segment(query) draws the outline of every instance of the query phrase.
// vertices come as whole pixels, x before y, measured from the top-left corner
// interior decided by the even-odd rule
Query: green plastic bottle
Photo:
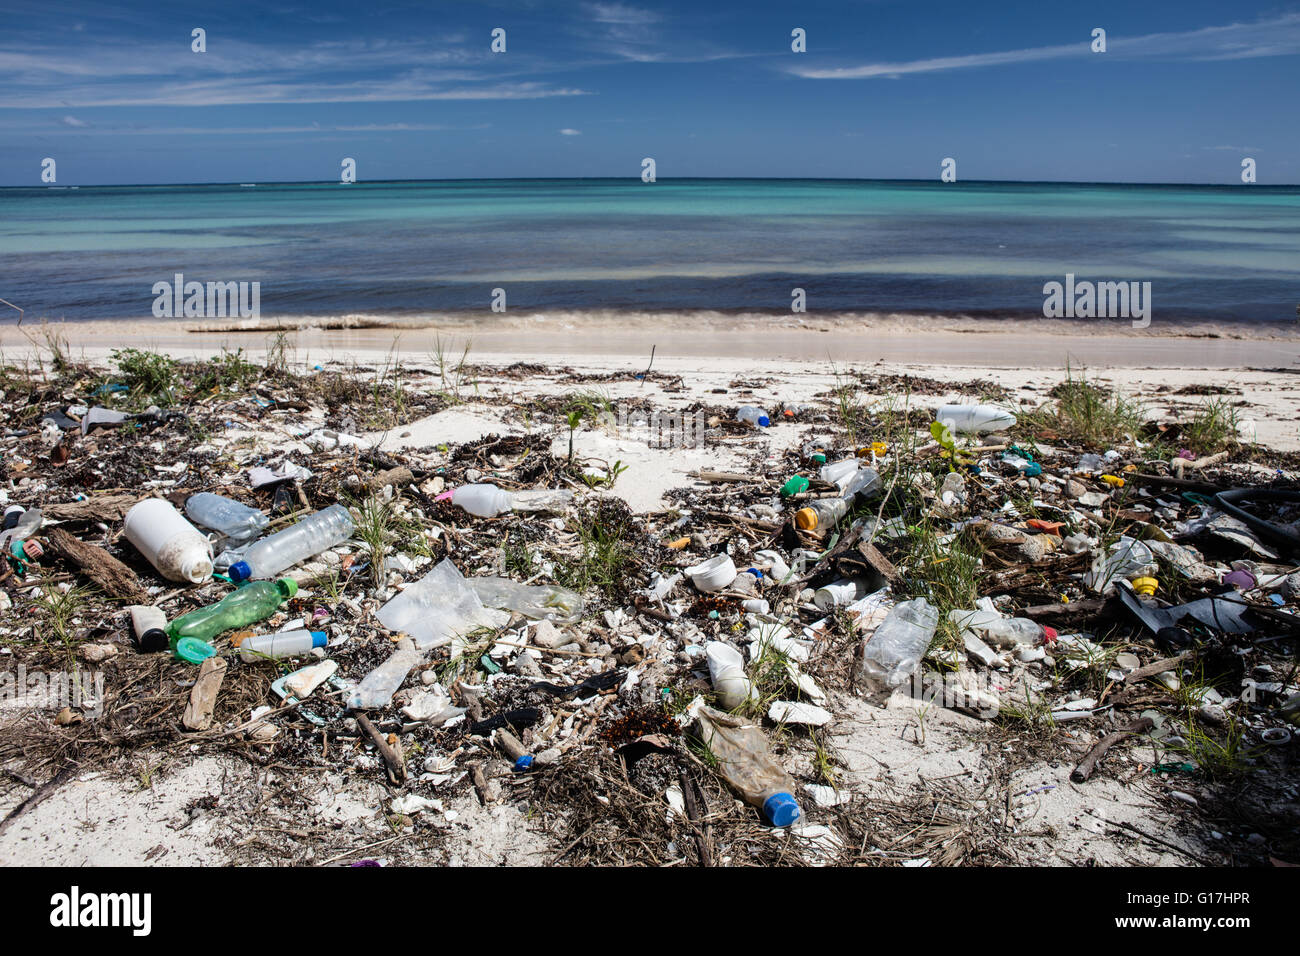
[[[168,625],[167,630],[173,652],[177,650],[178,642],[185,638],[208,642],[221,633],[261,621],[274,614],[281,604],[295,595],[298,589],[295,580],[282,578],[275,581],[261,581],[248,584],[231,593],[215,604],[182,615]]]

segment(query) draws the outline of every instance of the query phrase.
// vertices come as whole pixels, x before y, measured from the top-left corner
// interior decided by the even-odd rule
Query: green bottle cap
[[[175,651],[176,657],[189,663],[198,664],[216,654],[216,650],[208,643],[192,637],[183,637],[177,643]]]
[[[795,475],[788,480],[780,490],[781,495],[790,496],[800,493],[807,489],[809,485],[809,479],[800,475]]]
[[[277,584],[286,594],[286,599],[291,599],[298,593],[298,585],[296,581],[290,578],[282,578],[277,580]]]

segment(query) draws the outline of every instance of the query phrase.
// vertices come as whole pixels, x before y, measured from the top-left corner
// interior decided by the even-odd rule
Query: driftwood
[[[1091,776],[1097,763],[1104,754],[1127,735],[1145,733],[1153,728],[1155,722],[1149,717],[1144,717],[1102,738],[1075,767],[1070,776],[1071,781],[1075,783],[1083,783]]]
[[[404,760],[400,752],[391,745],[386,738],[373,724],[365,714],[356,711],[355,717],[359,726],[375,744],[386,764],[390,781],[396,785],[404,782],[406,778],[406,772]]]
[[[200,665],[199,672],[181,721],[188,730],[203,731],[210,728],[217,697],[227,669],[226,659],[219,657],[209,657]]]
[[[1124,679],[1125,683],[1134,683],[1138,681],[1173,669],[1187,659],[1192,656],[1192,652],[1188,651],[1171,658],[1159,660],[1137,668],[1125,675]]]
[[[99,547],[85,543],[60,528],[52,528],[47,535],[47,550],[52,554],[72,564],[110,597],[124,599],[135,604],[151,604],[150,600],[135,574],[131,569]]]
[[[42,513],[45,518],[57,521],[99,521],[110,523],[121,521],[128,510],[140,500],[139,496],[132,494],[112,494],[92,497],[79,501],[50,504],[42,507]]]
[[[367,487],[372,492],[378,492],[388,485],[399,487],[411,484],[414,480],[414,476],[410,469],[404,466],[399,466],[374,475],[366,481]]]

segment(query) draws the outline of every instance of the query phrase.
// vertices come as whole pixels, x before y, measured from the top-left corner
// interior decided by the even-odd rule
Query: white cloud
[[[63,124],[70,127],[79,128],[86,127],[87,123],[71,115],[65,115],[61,120]]]
[[[559,130],[560,134],[566,136],[576,136],[581,135],[581,131],[573,128],[566,128]]]
[[[1300,54],[1300,14],[1285,15],[1252,23],[1236,23],[1181,32],[1160,33],[1129,37],[1112,32],[1107,35],[1107,53],[1092,54],[1090,35],[1082,36],[1074,43],[986,53],[927,58],[900,62],[875,62],[856,66],[827,68],[799,65],[788,68],[787,72],[809,79],[863,79],[966,69],[1076,57],[1102,56],[1126,59],[1161,59],[1214,61]]]

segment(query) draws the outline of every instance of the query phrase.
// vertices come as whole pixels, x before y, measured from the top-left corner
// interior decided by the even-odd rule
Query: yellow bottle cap
[[[804,508],[799,510],[795,513],[794,520],[797,527],[803,530],[813,530],[817,527],[818,521],[818,516],[816,511],[811,508]]]
[[[1136,592],[1141,595],[1149,596],[1153,595],[1159,586],[1158,579],[1151,577],[1140,577],[1134,579],[1130,582]]]

